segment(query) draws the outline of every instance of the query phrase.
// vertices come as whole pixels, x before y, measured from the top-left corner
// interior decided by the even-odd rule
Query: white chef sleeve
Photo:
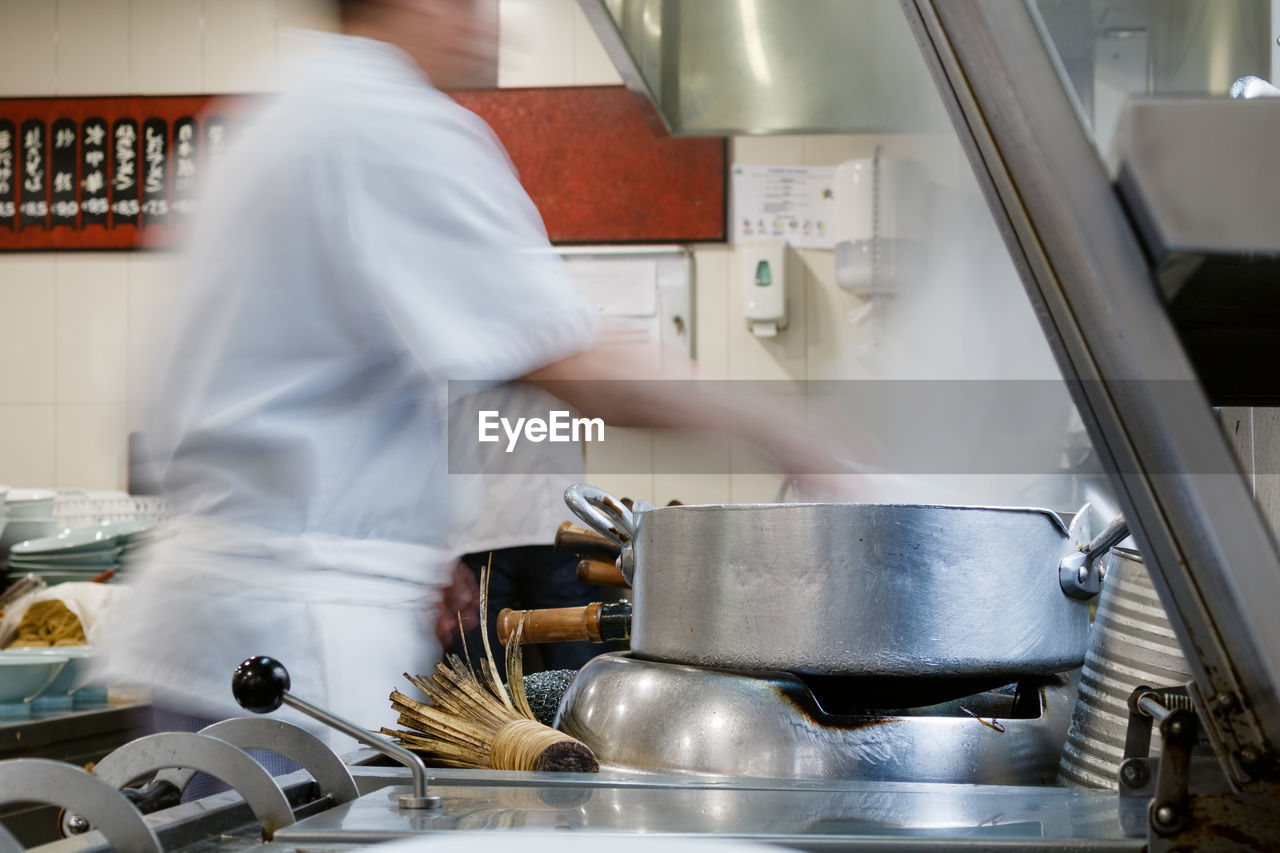
[[[356,257],[355,273],[380,305],[405,346],[432,378],[504,382],[592,346],[595,334],[594,312],[549,245],[538,212],[521,185],[501,145],[482,121],[441,95],[434,108],[374,139],[365,134],[366,153],[349,166],[344,184],[350,245]]]

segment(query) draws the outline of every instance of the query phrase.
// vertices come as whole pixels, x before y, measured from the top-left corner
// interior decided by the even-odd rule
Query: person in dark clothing
[[[462,560],[479,579],[482,569],[492,556],[488,602],[488,632],[499,676],[505,680],[505,661],[497,632],[498,615],[503,608],[536,609],[578,606],[606,599],[608,592],[602,587],[578,581],[576,571],[579,557],[557,551],[549,545],[531,545],[463,555]],[[524,669],[526,673],[548,670],[578,669],[593,657],[610,649],[606,645],[587,642],[565,642],[525,646]],[[466,652],[476,664],[485,656],[478,623],[448,650],[461,656]]]

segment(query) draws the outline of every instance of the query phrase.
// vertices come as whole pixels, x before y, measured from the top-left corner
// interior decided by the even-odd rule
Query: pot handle
[[[553,546],[556,551],[572,553],[586,559],[592,559],[610,562],[616,561],[621,549],[612,541],[591,530],[587,530],[576,526],[570,521],[564,521],[558,528],[554,538]]]
[[[587,525],[615,543],[621,548],[626,548],[635,538],[635,522],[632,513],[617,499],[597,487],[582,483],[568,486],[563,497],[570,510]]]
[[[1114,547],[1130,535],[1129,525],[1122,516],[1118,516],[1097,536],[1086,545],[1064,557],[1059,566],[1059,581],[1064,593],[1070,597],[1082,600],[1086,600],[1100,593],[1104,572],[1096,562]]]
[[[630,586],[619,568],[613,563],[584,559],[578,563],[576,573],[579,581],[588,584],[621,588],[626,588]]]
[[[629,640],[632,609],[627,601],[610,603],[595,602],[584,606],[550,609],[520,611],[504,609],[499,613],[497,627],[498,640],[506,647],[523,617],[525,623],[520,636],[520,644],[530,644],[556,642],[603,642]]]

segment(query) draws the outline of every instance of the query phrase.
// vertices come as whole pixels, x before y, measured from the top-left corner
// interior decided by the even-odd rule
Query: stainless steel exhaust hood
[[[628,86],[651,108],[650,119],[658,128],[680,136],[942,130],[949,123],[899,4],[882,0],[578,0]]]

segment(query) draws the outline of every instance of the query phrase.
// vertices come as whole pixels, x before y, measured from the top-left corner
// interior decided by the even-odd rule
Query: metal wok
[[[958,690],[1010,681],[1020,675],[1059,673],[1083,663],[1089,623],[1088,593],[1073,582],[1090,538],[1088,529],[1069,531],[1057,514],[1043,509],[848,503],[652,506],[637,504],[634,514],[607,493],[580,484],[566,491],[566,502],[582,520],[623,547],[618,563],[634,587],[631,650],[639,658],[745,672],[787,671],[803,675],[907,684],[922,677],[955,681]],[[1089,511],[1076,514],[1087,527]],[[1099,573],[1090,560],[1085,573]]]

